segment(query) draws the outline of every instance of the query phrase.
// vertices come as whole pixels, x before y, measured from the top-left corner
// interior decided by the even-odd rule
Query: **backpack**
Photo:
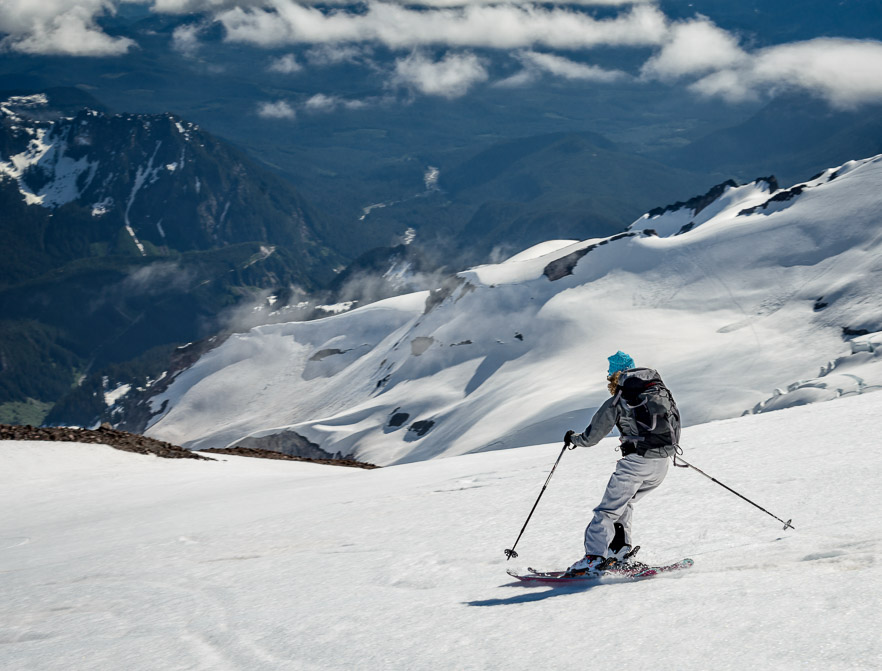
[[[643,457],[649,449],[655,452],[654,456],[671,456],[675,451],[679,443],[681,423],[679,411],[670,391],[664,384],[657,371],[647,368],[636,368],[621,372],[618,382],[622,410],[634,420],[639,438],[636,444],[636,452]],[[629,435],[635,427],[630,427]]]

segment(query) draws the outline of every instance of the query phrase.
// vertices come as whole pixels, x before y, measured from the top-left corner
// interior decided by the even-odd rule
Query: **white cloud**
[[[7,34],[0,43],[2,49],[31,54],[51,54],[77,56],[106,56],[123,54],[136,44],[127,38],[116,38],[108,35],[96,24],[96,17],[115,10],[115,3],[108,0],[79,0],[75,3],[65,0],[4,0],[0,5],[0,33]]]
[[[864,41],[827,38],[774,46],[758,51],[738,67],[722,69],[703,78],[692,85],[693,90],[706,96],[716,96],[732,101],[755,98],[761,93],[775,93],[782,90],[801,89],[822,97],[835,106],[845,108],[867,103],[882,102],[882,43],[875,41]]]
[[[303,67],[297,60],[293,54],[287,54],[285,55],[273,60],[270,64],[268,69],[273,72],[277,72],[283,74],[293,74],[302,71]]]
[[[616,70],[608,70],[597,66],[576,62],[566,58],[552,54],[532,51],[525,51],[518,56],[527,69],[539,74],[546,73],[565,79],[571,80],[605,82],[615,81],[627,77],[626,73]]]
[[[521,5],[536,4],[535,0],[507,0],[503,3],[499,0],[386,0],[397,4],[412,6],[438,8],[463,7],[469,5],[495,5],[504,4]],[[656,0],[552,0],[541,4],[556,5],[579,6],[589,7],[594,6],[612,7],[631,6],[645,4],[655,4]],[[350,0],[335,0],[335,2],[324,2],[320,0],[314,0],[314,2],[303,4],[350,4]]]
[[[360,63],[371,56],[371,48],[356,45],[324,44],[320,44],[311,48],[306,52],[305,56],[310,65],[314,66],[323,67],[338,65],[342,63]]]
[[[529,86],[536,82],[541,73],[535,69],[526,67],[511,76],[493,83],[493,87],[511,88],[516,88]]]
[[[462,7],[439,9],[417,9],[387,2],[367,2],[366,11],[355,13],[345,11],[329,12],[288,0],[275,0],[274,10],[239,7],[218,13],[217,18],[225,27],[228,40],[266,46],[304,43],[327,44],[374,42],[396,49],[432,45],[498,48],[523,48],[537,46],[580,49],[606,45],[631,46],[656,45],[666,36],[667,22],[663,14],[654,6],[640,5],[609,19],[596,19],[586,13],[570,8],[507,4],[471,4]]]
[[[709,74],[689,86],[692,91],[708,98],[717,97],[733,103],[756,100],[760,97],[756,85],[747,74],[747,69],[742,70],[723,70]]]
[[[331,111],[336,107],[338,98],[335,96],[328,96],[324,94],[316,94],[307,100],[304,104],[304,108],[314,111]]]
[[[277,0],[153,0],[153,10],[162,13],[192,13],[239,7],[273,8]],[[397,4],[412,7],[443,8],[462,7],[468,5],[497,5],[501,4],[524,5],[536,4],[536,0],[384,0],[392,4]],[[655,4],[656,0],[551,0],[541,4],[592,7],[616,7]],[[341,6],[348,6],[353,4],[352,0],[302,0],[298,3],[302,5]]]
[[[466,93],[473,85],[487,80],[489,75],[481,61],[476,55],[468,53],[462,54],[448,54],[440,61],[431,60],[421,53],[415,52],[405,58],[396,60],[394,83],[414,89],[424,94],[444,97],[450,99],[460,97]]]
[[[242,5],[265,5],[269,3],[258,0],[152,0],[152,10],[157,13],[174,14],[189,14],[216,11]],[[150,0],[122,0],[132,2],[150,2]]]
[[[332,112],[339,108],[350,109],[360,109],[369,106],[367,102],[359,100],[349,100],[336,96],[323,94],[319,93],[312,96],[303,105],[304,109],[313,112]]]
[[[257,112],[260,117],[271,119],[296,119],[296,112],[288,102],[284,101],[277,101],[275,102],[265,102],[260,104]]]
[[[190,57],[194,56],[200,47],[199,34],[206,28],[206,24],[188,24],[177,27],[173,32],[172,41],[172,45],[174,49],[183,55]]]
[[[734,35],[720,28],[704,17],[700,17],[690,21],[674,24],[660,52],[648,60],[642,69],[643,76],[662,79],[673,79],[690,75],[696,75],[737,65],[747,59],[747,54],[739,47],[738,40]]]

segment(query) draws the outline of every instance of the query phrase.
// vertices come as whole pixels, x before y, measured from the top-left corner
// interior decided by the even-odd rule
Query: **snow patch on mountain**
[[[132,388],[130,384],[123,384],[104,392],[104,398],[106,406],[112,406],[121,398],[131,391]],[[107,379],[105,377],[105,383],[107,383]]]
[[[0,175],[5,175],[15,180],[23,197],[28,204],[55,208],[78,199],[94,179],[99,162],[89,159],[88,155],[72,156],[71,141],[75,147],[88,146],[88,136],[73,133],[75,128],[61,128],[40,122],[35,122],[17,115],[15,109],[22,106],[29,107],[46,105],[47,100],[45,95],[26,97],[32,102],[22,103],[20,97],[12,97],[0,105],[0,116],[6,124],[15,121],[26,125],[30,139],[23,150],[5,157],[0,156]],[[23,127],[13,126],[11,130],[20,132]]]
[[[72,117],[63,116],[50,105],[47,96],[11,97],[0,102],[0,129],[3,133],[5,153],[0,153],[0,176],[14,180],[26,204],[54,209],[74,202],[90,210],[93,217],[103,217],[115,212],[122,227],[143,257],[148,251],[143,240],[151,239],[154,244],[165,244],[167,230],[158,226],[157,204],[148,199],[157,192],[152,186],[162,181],[163,203],[170,197],[184,199],[194,190],[198,196],[202,186],[199,177],[184,170],[188,163],[188,144],[194,141],[196,126],[169,115],[146,116],[129,114],[109,116],[95,110],[81,109]],[[229,202],[219,220],[213,223],[222,224],[229,208]],[[120,138],[126,138],[126,148],[120,151]],[[206,210],[205,217],[212,217],[211,204]],[[176,239],[185,235],[176,227]],[[153,231],[155,226],[160,232],[159,241]]]

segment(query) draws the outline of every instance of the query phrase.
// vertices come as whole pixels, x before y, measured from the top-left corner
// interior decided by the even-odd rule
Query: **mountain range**
[[[0,240],[9,253],[0,266],[0,312],[4,326],[0,338],[0,403],[32,400],[51,404],[92,371],[133,359],[157,347],[175,346],[210,335],[223,327],[223,312],[260,293],[296,286],[308,291],[331,279],[345,258],[335,250],[332,232],[293,187],[231,147],[174,115],[108,114],[98,104],[85,106],[82,92],[61,90],[28,95],[0,95]]]
[[[122,394],[104,412],[127,428],[194,449],[237,445],[297,453],[304,445],[383,465],[529,444],[584,427],[606,395],[605,357],[623,349],[640,364],[657,368],[677,398],[686,425],[873,390],[882,386],[880,304],[874,281],[882,258],[877,223],[882,200],[882,155],[822,171],[811,180],[785,188],[769,177],[743,185],[723,184],[703,197],[652,210],[619,234],[580,241],[551,239],[500,262],[459,272],[433,290],[402,295],[320,320],[261,326],[233,336],[199,356],[192,364],[166,373],[158,384]]]
[[[106,411],[101,394],[127,379],[138,388],[227,336],[260,323],[311,318],[390,296],[441,285],[445,275],[501,259],[549,239],[584,240],[618,235],[641,214],[729,182],[745,183],[773,173],[781,184],[803,183],[822,168],[882,151],[873,70],[882,17],[871,0],[805,3],[798,14],[783,0],[734,4],[717,1],[508,6],[486,8],[347,4],[304,8],[287,0],[265,4],[110,1],[61,6],[55,16],[44,4],[0,15],[0,110],[0,241],[10,250],[0,267],[0,422],[87,423]],[[525,31],[478,31],[464,30],[479,14],[506,15]],[[410,30],[429,18],[464,29],[432,36]],[[273,32],[299,11],[313,16],[301,31]],[[82,39],[48,38],[56,25],[73,29],[82,23]],[[330,19],[368,32],[320,34]],[[372,31],[386,16],[398,22],[396,34]],[[566,42],[566,26],[581,26],[579,40]],[[552,32],[534,30],[546,18],[558,22]],[[245,30],[259,16],[268,31]]]

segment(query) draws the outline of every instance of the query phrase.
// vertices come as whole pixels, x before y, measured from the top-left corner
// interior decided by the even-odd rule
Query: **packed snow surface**
[[[882,590],[881,451],[873,443],[882,409],[882,394],[870,394],[686,428],[682,443],[688,460],[795,526],[793,531],[695,472],[672,467],[662,487],[638,504],[633,528],[643,561],[660,563],[692,556],[694,568],[638,582],[615,581],[564,587],[527,587],[506,576],[506,567],[563,568],[580,556],[582,531],[615,464],[615,440],[565,453],[517,548],[520,557],[507,563],[502,550],[511,547],[562,446],[550,444],[412,463],[372,471],[230,457],[220,461],[163,460],[94,445],[0,442],[0,669],[48,671],[297,670],[578,669],[823,669],[831,671],[882,668],[879,597]]]
[[[547,241],[502,262],[465,270],[444,288],[369,305],[318,321],[263,326],[235,336],[200,359],[150,402],[154,414],[148,435],[196,449],[229,445],[248,437],[294,432],[325,449],[383,465],[549,442],[569,429],[583,430],[606,396],[606,357],[622,349],[640,365],[656,368],[676,397],[686,425],[877,389],[882,381],[882,349],[857,355],[851,347],[854,335],[882,332],[882,292],[878,291],[882,256],[879,216],[882,209],[882,155],[828,170],[809,182],[772,192],[769,180],[723,189],[709,202],[639,219],[629,230],[606,239]]]

